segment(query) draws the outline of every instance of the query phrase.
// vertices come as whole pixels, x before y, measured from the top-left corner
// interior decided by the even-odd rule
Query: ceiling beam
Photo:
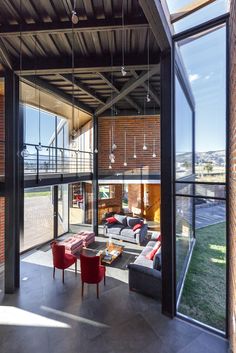
[[[16,61],[13,67],[15,72],[24,76],[29,75],[65,74],[72,73],[71,60],[69,55],[65,57],[47,57],[45,60],[45,57],[31,59],[23,57],[22,62],[22,67],[20,71],[19,59]],[[120,71],[121,67],[122,59],[122,55],[116,55],[113,61],[113,65],[111,65],[111,60],[110,55],[104,55],[99,57],[95,56],[91,57],[83,57],[79,55],[75,55],[74,73],[101,72],[107,72]],[[148,69],[147,60],[147,55],[141,55],[127,54],[125,59],[127,71],[132,70],[138,70],[142,71]],[[159,53],[153,53],[150,56],[150,67],[155,66],[159,61]]]
[[[1,39],[0,40],[0,60],[4,67],[6,67],[12,70],[12,60],[8,52],[8,51],[5,46]]]
[[[95,111],[95,115],[99,116],[101,114],[126,96],[132,91],[136,88],[142,85],[147,79],[160,71],[160,65],[157,65],[149,71],[147,72],[142,72],[138,78],[139,79],[134,78],[134,77],[127,82],[126,83],[120,91],[120,92],[115,94],[114,96],[109,98],[107,101],[105,106],[101,107],[100,107]]]
[[[199,10],[212,3],[216,1],[217,0],[195,0],[188,4],[177,10],[176,13],[171,14],[170,18],[172,23],[176,22],[182,19]]]
[[[1,25],[0,30],[0,37],[18,36],[23,35],[21,36],[32,35],[49,34],[72,33],[72,26],[71,21],[60,21],[56,22],[52,22],[36,23],[26,23],[19,25]],[[96,32],[107,31],[122,30],[122,18],[114,18],[112,19],[102,19],[84,20],[80,20],[77,25],[74,26],[74,32]],[[148,24],[145,18],[125,18],[125,29],[127,30],[144,29],[148,28]]]
[[[105,105],[105,103],[99,96],[96,92],[88,87],[77,78],[74,78],[74,80],[72,74],[64,74],[60,75],[62,78],[72,85],[74,81],[74,86],[80,89],[80,90],[100,103],[100,104]]]
[[[152,98],[158,105],[159,107],[160,105],[160,100],[159,100],[157,92],[155,90],[149,82],[149,86],[145,81],[142,85],[142,87],[144,87],[147,91],[148,93],[148,90]],[[131,71],[132,74],[137,80],[139,76],[138,75],[136,72],[137,71]]]
[[[114,85],[109,79],[105,73],[101,73],[97,72],[97,75],[113,90],[118,94],[119,93],[120,93],[119,89],[115,86]],[[137,110],[135,111],[141,112],[142,110],[142,108],[131,98],[127,96],[123,98],[132,106]]]
[[[27,78],[23,78],[24,83],[28,83],[32,84],[43,91],[52,94],[61,100],[70,105],[72,105],[72,96],[64,92],[48,82],[47,81],[35,76],[27,76]],[[73,103],[75,107],[88,114],[92,116],[93,112],[91,108],[85,105],[75,98]]]
[[[149,23],[151,29],[158,45],[161,51],[164,51],[170,48],[172,44],[172,29],[169,25],[164,12],[161,2],[158,0],[139,0],[139,3]]]

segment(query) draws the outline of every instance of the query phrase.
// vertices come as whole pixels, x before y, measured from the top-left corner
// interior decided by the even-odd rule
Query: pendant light
[[[150,32],[148,27],[148,31],[147,35],[148,33],[147,44],[147,55],[148,71],[148,89],[146,97],[147,104],[148,103],[151,101],[150,94],[150,87],[149,89],[150,83],[150,75],[149,77],[150,71],[150,51],[149,53],[150,47]]]
[[[133,158],[136,159],[137,158],[136,151],[136,136],[134,136],[134,151]]]
[[[123,77],[126,76],[127,72],[125,69],[125,62],[124,58],[125,54],[126,36],[124,22],[124,0],[122,0],[122,60],[121,73]]]
[[[113,151],[117,149],[117,146],[115,142],[114,141],[114,129],[113,122],[114,118],[113,116],[112,125],[112,151]]]
[[[111,133],[111,129],[109,132],[109,157],[110,163],[115,163],[115,156],[112,150],[112,142]]]
[[[155,145],[155,139],[154,137],[153,144],[153,152],[152,157],[155,158],[156,158]]]
[[[146,151],[148,149],[146,143],[146,135],[144,132],[144,139],[143,150]]]
[[[127,164],[127,154],[126,145],[126,141],[127,135],[126,137],[126,132],[125,130],[124,137],[124,163],[123,164],[126,168]]]
[[[38,121],[39,137],[39,142],[37,147],[36,145],[36,149],[39,151],[42,151],[41,136],[41,110],[40,103],[41,105],[40,94],[40,90],[38,90],[38,98],[39,96],[38,101]]]
[[[73,7],[71,20],[74,25],[78,24],[79,20],[76,10],[76,0],[74,0],[74,5]]]
[[[74,55],[74,24],[72,20],[72,50],[71,54],[72,68],[72,131],[71,129],[72,144],[75,145],[74,140],[77,135],[77,132],[75,128],[75,117],[74,100],[74,88],[75,84],[74,79],[74,68],[75,64]]]
[[[23,110],[23,148],[20,153],[21,157],[23,158],[27,158],[29,155],[29,150],[27,149],[26,140],[26,116],[24,107],[22,108]],[[22,74],[22,21],[20,21],[20,78]],[[22,15],[22,0],[20,0],[20,18]],[[22,104],[23,106],[23,101]]]

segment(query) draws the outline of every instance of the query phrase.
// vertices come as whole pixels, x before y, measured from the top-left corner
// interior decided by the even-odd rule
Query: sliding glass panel
[[[24,198],[24,233],[23,238],[20,243],[20,251],[23,251],[53,239],[54,234],[53,225],[54,227],[53,218],[54,213],[53,200],[53,196],[52,187],[37,187],[39,188],[25,189]]]
[[[58,236],[59,236],[67,232],[68,232],[69,227],[68,220],[68,211],[69,213],[68,206],[69,205],[68,202],[69,202],[68,195],[68,185],[64,184],[58,186]]]

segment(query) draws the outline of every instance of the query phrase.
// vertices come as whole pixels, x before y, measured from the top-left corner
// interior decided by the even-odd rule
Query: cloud
[[[192,82],[197,80],[201,77],[197,74],[190,74],[189,77],[190,82]]]

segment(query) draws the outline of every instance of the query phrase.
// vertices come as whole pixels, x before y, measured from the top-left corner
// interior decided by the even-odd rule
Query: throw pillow
[[[141,224],[143,223],[143,219],[142,218],[128,217],[127,218],[127,225],[132,228],[137,224]]]
[[[106,222],[110,224],[118,222],[117,221],[115,217],[108,217],[107,219],[106,217]]]
[[[114,217],[117,221],[119,223],[125,226],[127,226],[127,217],[123,215],[115,214]]]
[[[136,230],[141,228],[142,226],[143,225],[139,223],[137,224],[133,227],[133,231],[137,231]]]
[[[159,241],[157,241],[151,252],[146,255],[146,258],[150,260],[153,260],[156,253],[161,246],[161,242]]]
[[[161,246],[156,253],[153,260],[153,268],[157,270],[161,271]]]

